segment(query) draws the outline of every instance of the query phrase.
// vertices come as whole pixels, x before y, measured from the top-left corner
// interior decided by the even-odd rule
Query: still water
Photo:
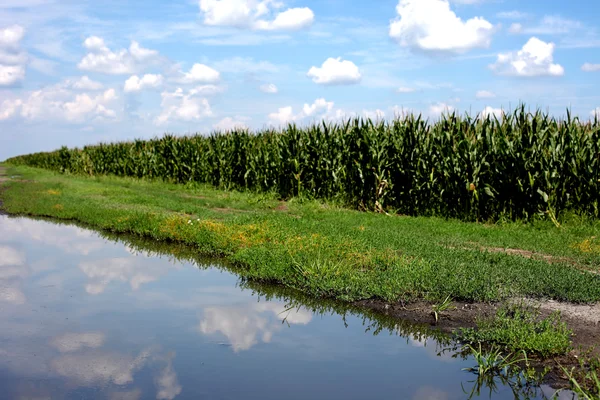
[[[475,366],[472,358],[452,357],[454,351],[443,351],[446,346],[412,328],[374,316],[366,316],[340,305],[320,303],[282,290],[241,282],[225,265],[194,258],[192,250],[181,247],[146,243],[134,238],[116,238],[71,225],[29,219],[0,216],[0,399],[421,399],[444,400],[468,398],[476,377],[461,368]],[[492,399],[515,399],[514,390],[498,381]],[[545,386],[528,398],[541,398],[554,392]],[[483,389],[479,398],[490,398],[489,388]]]

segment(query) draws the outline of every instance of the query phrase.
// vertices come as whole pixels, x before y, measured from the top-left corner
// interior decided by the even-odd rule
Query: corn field
[[[373,121],[366,119],[352,119],[336,124],[316,124],[303,129],[293,124],[282,130],[269,130],[253,133],[243,130],[200,136],[178,137],[171,135],[149,140],[105,144],[26,155],[9,159],[9,163],[43,168],[76,174],[129,176],[159,178],[180,183],[192,182],[207,183],[219,188],[258,191],[275,191],[282,199],[300,195],[313,198],[338,200],[357,208],[413,215],[436,215],[467,220],[528,219],[544,213],[554,219],[567,210],[593,217],[599,217],[600,183],[600,124],[597,117],[592,121],[581,121],[567,113],[566,119],[560,120],[540,111],[529,113],[523,105],[500,118],[462,115],[457,113],[445,114],[439,121],[431,122],[412,114],[390,121]]]

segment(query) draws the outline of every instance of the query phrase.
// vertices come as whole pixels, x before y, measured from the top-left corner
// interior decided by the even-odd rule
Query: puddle
[[[471,358],[455,357],[450,344],[427,329],[364,313],[335,302],[316,301],[292,291],[244,282],[230,272],[227,265],[196,257],[192,250],[183,246],[149,243],[138,238],[114,237],[74,226],[30,219],[0,216],[0,387],[5,398],[96,399],[387,399],[391,398],[447,400],[469,398],[475,376],[461,370],[475,365]],[[482,388],[480,398],[516,399],[512,388],[497,381],[494,393]],[[548,387],[534,389],[527,398],[539,399],[554,392]]]

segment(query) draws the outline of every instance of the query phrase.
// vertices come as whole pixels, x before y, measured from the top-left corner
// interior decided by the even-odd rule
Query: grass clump
[[[524,351],[546,357],[565,354],[571,349],[571,332],[567,327],[565,323],[560,320],[560,313],[556,312],[545,318],[540,318],[540,310],[517,304],[502,306],[493,318],[479,320],[476,328],[466,328],[458,331],[458,336],[461,341],[469,343],[486,343],[498,345],[512,352]]]

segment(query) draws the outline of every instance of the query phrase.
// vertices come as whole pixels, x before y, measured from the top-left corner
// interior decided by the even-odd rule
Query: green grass
[[[70,176],[33,168],[9,166],[8,175],[20,175],[21,179],[7,182],[0,196],[7,212],[79,221],[92,227],[119,233],[132,233],[157,240],[181,242],[193,246],[201,254],[226,257],[243,278],[261,282],[276,282],[314,296],[353,300],[373,298],[389,301],[407,301],[423,299],[439,303],[450,297],[455,300],[476,301],[499,301],[515,296],[543,297],[578,302],[600,301],[600,275],[585,270],[599,271],[600,259],[599,223],[574,219],[557,228],[550,222],[481,224],[438,218],[392,216],[348,210],[329,204],[295,198],[283,204],[276,195],[217,190],[205,185],[178,185],[130,178]],[[507,253],[499,250],[506,248],[523,251]]]
[[[514,304],[502,307],[493,318],[479,320],[476,329],[471,328],[459,330],[458,337],[461,341],[469,343],[486,343],[501,346],[511,352],[523,351],[537,354],[543,357],[566,354],[571,347],[571,332],[567,327],[565,323],[560,321],[560,314],[556,313],[541,319],[538,311],[532,308]]]

